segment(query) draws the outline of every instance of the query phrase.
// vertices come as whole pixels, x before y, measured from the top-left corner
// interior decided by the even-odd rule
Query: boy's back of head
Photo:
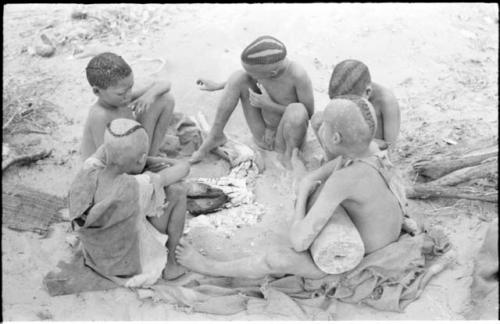
[[[346,147],[353,147],[361,149],[366,147],[367,148],[374,137],[377,124],[374,109],[369,101],[359,96],[347,95],[336,97],[331,100],[324,110],[324,121],[330,126],[332,131],[340,134],[342,140],[342,144]]]
[[[249,65],[266,64],[272,64],[281,61],[286,57],[287,51],[285,46],[282,42],[275,38],[271,36],[260,36],[246,47],[241,54],[241,61]]]
[[[333,70],[329,84],[329,89],[328,91],[330,99],[343,95],[356,95],[361,96],[371,83],[371,76],[368,67],[360,61],[348,59],[350,60],[345,60],[337,64]]]
[[[97,55],[90,60],[86,68],[86,74],[89,84],[93,87],[97,87],[101,89],[106,89],[110,86],[112,86],[122,79],[130,75],[132,71],[130,66],[125,61],[122,57],[110,52],[106,52]]]
[[[104,142],[106,153],[106,163],[109,165],[118,165],[123,167],[127,173],[138,173],[143,169],[144,165],[141,166],[146,159],[149,146],[149,141],[147,133],[141,124],[134,120],[130,119],[119,118],[112,121],[107,125],[104,136]]]

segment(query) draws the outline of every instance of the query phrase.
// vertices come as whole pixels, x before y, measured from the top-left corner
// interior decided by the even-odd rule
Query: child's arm
[[[383,123],[383,134],[385,142],[389,145],[394,144],[398,136],[400,129],[400,111],[399,106],[397,100],[392,93],[385,95],[383,106],[381,104],[381,108]]]
[[[129,106],[138,113],[143,111],[147,111],[152,103],[160,96],[170,91],[171,87],[171,83],[167,80],[163,79],[157,79],[159,80],[152,81],[132,91],[132,102]]]
[[[172,164],[172,166],[162,170],[158,174],[160,175],[160,179],[163,186],[168,186],[182,179],[188,175],[190,171],[190,164],[187,162],[172,159],[168,159]]]
[[[344,169],[333,174],[326,182],[316,201],[306,215],[306,206],[297,206],[295,211],[294,220],[290,229],[290,239],[293,247],[296,251],[301,252],[307,250],[329,220],[332,215],[334,210],[340,205],[340,203],[350,196],[354,185],[353,178],[351,173],[346,173]]]
[[[296,208],[305,209],[309,196],[315,187],[321,183],[327,180],[328,178],[340,165],[342,159],[343,158],[339,157],[335,159],[327,162],[317,169],[306,174],[300,182],[298,189],[296,200]]]
[[[298,102],[303,104],[308,112],[309,120],[314,113],[314,99],[313,92],[312,83],[308,75],[305,71],[302,71],[297,77],[296,91],[298,99]]]
[[[219,90],[224,89],[225,86],[227,82],[217,82],[210,80],[202,78],[199,78],[196,82],[199,86],[200,90],[209,91],[215,91]]]
[[[94,110],[90,112],[88,122],[92,140],[93,140],[96,150],[102,146],[104,139],[104,135],[107,123],[109,118],[103,111],[99,110]]]

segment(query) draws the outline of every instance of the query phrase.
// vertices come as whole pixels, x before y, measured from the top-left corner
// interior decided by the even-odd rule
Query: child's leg
[[[201,146],[192,156],[190,160],[191,163],[196,163],[200,161],[213,149],[224,144],[227,140],[223,132],[224,128],[237,105],[240,98],[242,99],[242,104],[247,122],[255,137],[255,132],[264,134],[265,125],[259,110],[250,106],[248,87],[256,89],[256,85],[251,84],[246,73],[240,71],[233,74],[229,79],[224,89],[221,100],[219,102],[213,124],[207,137]]]
[[[174,279],[181,275],[185,272],[185,269],[179,266],[175,258],[175,250],[183,233],[187,208],[187,188],[181,183],[176,183],[166,187],[166,197],[169,204],[163,217],[157,218],[150,218],[150,221],[154,227],[158,229],[159,231],[168,235],[167,247],[169,251],[167,265],[164,275],[164,279]]]
[[[156,100],[146,112],[138,116],[136,120],[142,124],[148,134],[150,143],[149,156],[156,156],[163,141],[169,124],[172,117],[175,104],[175,101],[173,97],[170,93],[165,93]]]
[[[300,103],[293,103],[288,105],[283,115],[277,130],[276,143],[276,150],[279,152],[284,154],[285,161],[289,164],[294,148],[300,148],[305,140],[309,119],[307,111],[304,105]]]
[[[202,255],[192,246],[186,243],[181,240],[176,250],[176,256],[179,263],[194,271],[205,274],[215,276],[238,277],[257,279],[262,278],[267,275],[275,275],[292,274],[313,279],[317,279],[327,275],[317,268],[308,252],[298,253],[289,247],[281,246],[274,247],[269,250],[256,255],[228,261],[220,261],[212,259]]]

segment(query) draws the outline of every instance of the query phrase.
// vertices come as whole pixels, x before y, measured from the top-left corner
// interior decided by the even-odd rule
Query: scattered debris
[[[35,50],[37,55],[44,57],[50,57],[55,54],[56,49],[55,47],[50,40],[45,34],[41,34],[40,36],[41,42],[39,41],[35,46]]]
[[[43,151],[37,153],[19,156],[12,157],[2,161],[2,173],[11,166],[15,164],[25,165],[33,163],[39,160],[44,159],[50,156],[52,152],[52,150],[46,151],[48,150],[41,150]]]

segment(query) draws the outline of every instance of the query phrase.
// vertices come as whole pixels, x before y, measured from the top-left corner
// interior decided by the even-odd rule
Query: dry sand
[[[460,143],[496,134],[498,125],[497,81],[498,73],[498,9],[493,4],[290,4],[186,5],[139,6],[91,5],[89,11],[94,12],[113,7],[124,8],[124,13],[143,20],[146,28],[131,32],[121,41],[113,34],[106,41],[91,39],[83,48],[106,48],[120,54],[133,64],[136,80],[156,70],[158,63],[138,60],[142,58],[162,58],[166,60],[165,69],[159,73],[172,79],[176,110],[192,116],[201,110],[211,123],[220,93],[206,93],[197,89],[195,81],[200,76],[222,81],[239,67],[239,53],[246,44],[262,34],[274,35],[287,45],[289,57],[303,65],[312,77],[317,110],[322,110],[328,100],[326,90],[333,64],[347,58],[358,58],[369,66],[374,81],[393,89],[400,102],[402,113],[402,125],[395,160],[404,172],[409,173],[411,163],[446,146],[445,137]],[[41,97],[56,104],[59,108],[49,116],[58,124],[49,135],[31,133],[3,137],[15,149],[28,151],[41,147],[54,148],[53,156],[28,167],[13,167],[2,177],[4,183],[21,183],[48,193],[65,196],[78,167],[77,152],[88,107],[95,101],[83,73],[89,58],[71,60],[72,44],[59,47],[55,55],[49,58],[34,56],[22,50],[33,44],[37,31],[53,22],[54,27],[43,30],[55,38],[78,32],[78,26],[85,26],[86,21],[70,22],[71,5],[9,5],[4,8],[4,81],[14,79],[21,83],[38,82]],[[227,316],[187,313],[172,306],[139,300],[133,292],[123,288],[105,292],[91,292],[51,298],[42,286],[42,279],[62,259],[68,260],[72,252],[65,240],[69,232],[69,223],[58,223],[45,239],[33,233],[18,232],[2,227],[3,319],[7,321],[32,320],[224,320],[283,319],[241,314]],[[420,299],[409,305],[403,313],[380,312],[369,307],[339,303],[336,320],[461,320],[470,305],[469,291],[473,260],[488,225],[498,214],[497,205],[463,200],[411,201],[411,208],[428,223],[442,225],[458,252],[458,262],[430,282]],[[214,233],[195,232],[208,254],[224,259],[251,253],[270,238],[279,235],[287,213],[291,208],[288,174],[276,168],[270,168],[257,180],[256,199],[268,209],[258,226],[243,226],[238,234],[230,237]],[[226,129],[227,134],[245,143],[251,143],[241,110],[237,108]],[[219,176],[225,172],[224,164],[213,157],[192,169],[191,177]],[[498,297],[485,307],[482,319],[496,319],[498,312]],[[229,243],[236,248],[226,252],[220,247]],[[52,35],[57,29],[62,35]]]

